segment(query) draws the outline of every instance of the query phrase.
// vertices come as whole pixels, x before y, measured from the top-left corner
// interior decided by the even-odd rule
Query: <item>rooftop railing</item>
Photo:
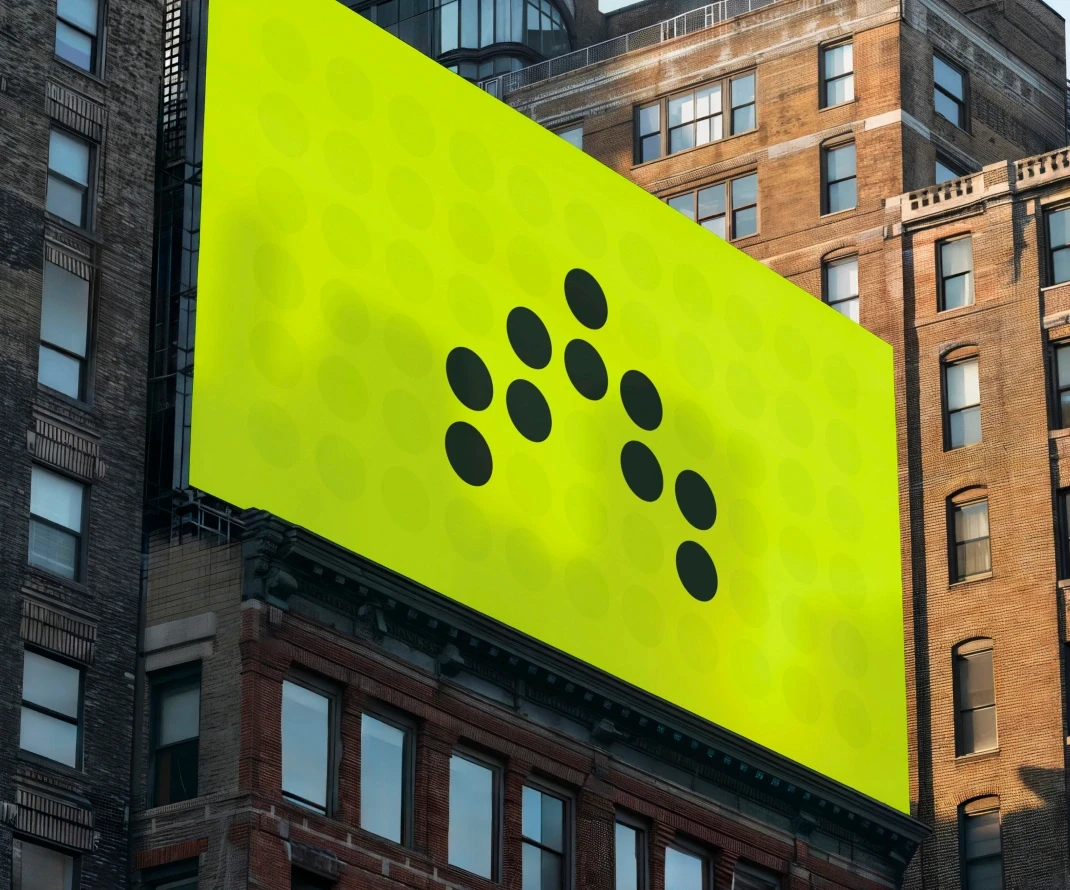
[[[557,76],[573,72],[591,65],[711,27],[728,19],[772,4],[776,0],[719,0],[713,3],[655,24],[570,53],[483,81],[479,84],[481,88],[500,99],[510,93]]]

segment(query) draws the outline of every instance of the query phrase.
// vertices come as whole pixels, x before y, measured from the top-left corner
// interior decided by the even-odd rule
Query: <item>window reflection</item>
[[[494,824],[494,771],[488,767],[454,754],[450,764],[448,858],[450,864],[489,879],[493,878]]]
[[[405,731],[365,713],[362,717],[361,738],[361,828],[398,843],[402,843],[402,815],[404,796]]]
[[[290,681],[284,681],[282,708],[282,789],[285,796],[301,804],[325,813],[327,806],[329,698]]]

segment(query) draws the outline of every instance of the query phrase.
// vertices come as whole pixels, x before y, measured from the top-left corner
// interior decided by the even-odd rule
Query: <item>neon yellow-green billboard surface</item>
[[[891,348],[571,146],[332,0],[221,0],[211,5],[190,482],[238,506],[264,508],[547,643],[901,810],[908,810],[905,693]]]

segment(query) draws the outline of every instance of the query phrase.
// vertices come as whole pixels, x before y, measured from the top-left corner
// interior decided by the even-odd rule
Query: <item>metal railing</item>
[[[711,27],[728,19],[772,4],[776,0],[718,0],[713,3],[652,25],[573,52],[480,82],[480,87],[498,98],[503,98],[510,93],[560,75],[570,73],[591,65]]]

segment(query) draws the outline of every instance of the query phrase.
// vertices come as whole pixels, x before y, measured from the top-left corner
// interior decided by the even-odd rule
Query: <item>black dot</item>
[[[608,375],[604,362],[595,348],[587,341],[576,339],[569,342],[566,346],[564,355],[566,370],[569,378],[579,393],[588,399],[593,400],[601,399],[608,391]]]
[[[606,322],[608,313],[606,299],[602,288],[591,274],[582,269],[573,269],[567,273],[565,280],[565,293],[567,302],[574,315],[581,324],[592,329],[600,329]]]
[[[660,425],[663,414],[661,399],[656,388],[647,376],[638,371],[629,370],[622,377],[620,387],[621,396],[625,409],[632,421],[642,429],[652,431]]]
[[[657,458],[647,446],[637,441],[629,441],[623,448],[621,454],[621,467],[626,481],[632,492],[644,501],[653,502],[661,495],[663,488],[663,475]]]
[[[508,387],[506,396],[508,413],[518,431],[526,438],[535,442],[542,442],[549,436],[551,429],[551,413],[545,398],[537,387],[528,380],[514,380]]]
[[[451,466],[460,478],[467,483],[474,486],[484,485],[490,478],[492,471],[492,459],[489,447],[484,437],[474,426],[465,422],[455,422],[448,428],[445,438],[446,453]]]
[[[550,362],[552,351],[550,336],[542,320],[531,310],[525,307],[516,307],[509,314],[507,320],[507,335],[516,355],[527,365],[535,369],[545,368]]]
[[[692,525],[701,530],[706,530],[712,527],[716,518],[716,504],[714,496],[709,486],[702,476],[692,470],[685,470],[678,475],[675,485],[675,491],[678,504],[685,519]]]
[[[476,353],[465,347],[456,347],[449,353],[446,363],[447,377],[452,390],[461,403],[472,410],[481,411],[487,408],[492,401],[493,387],[491,376],[484,362]]]
[[[684,587],[695,599],[704,602],[711,600],[717,592],[718,578],[712,559],[703,547],[694,541],[685,541],[678,548],[676,558],[678,575]]]

